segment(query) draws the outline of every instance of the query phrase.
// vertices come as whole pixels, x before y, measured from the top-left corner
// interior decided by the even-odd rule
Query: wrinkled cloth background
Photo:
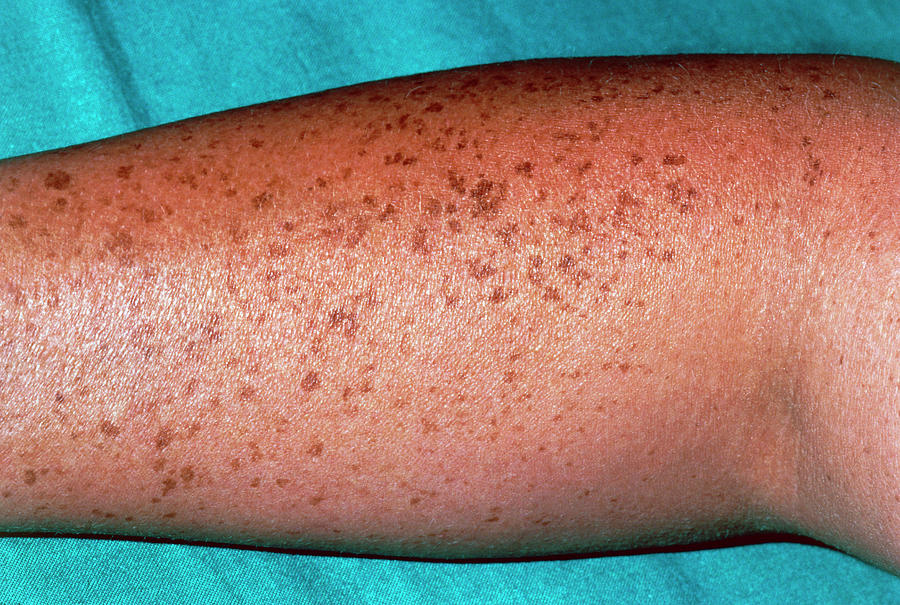
[[[466,65],[537,57],[724,52],[809,52],[865,55],[900,61],[900,4],[894,0],[811,2],[737,0],[721,4],[681,1],[577,2],[555,6],[531,0],[462,0],[398,3],[374,1],[266,2],[260,0],[178,1],[0,0],[0,158],[74,144],[219,110],[360,82]],[[561,560],[461,564],[303,554],[210,546],[103,539],[0,536],[0,603],[287,603],[774,603],[900,603],[900,580],[840,553],[805,543],[746,543],[732,547]]]

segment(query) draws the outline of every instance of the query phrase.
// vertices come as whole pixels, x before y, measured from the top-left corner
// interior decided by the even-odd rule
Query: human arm
[[[2,421],[0,525],[9,529],[77,531],[163,536],[420,556],[491,556],[572,552],[694,540],[762,529],[803,531],[897,570],[897,517],[897,308],[897,67],[885,62],[817,57],[679,58],[531,62],[469,69],[353,87],[170,125],[70,150],[11,160],[0,165],[0,339]],[[873,441],[865,458],[853,445]],[[871,489],[882,496],[864,511]]]

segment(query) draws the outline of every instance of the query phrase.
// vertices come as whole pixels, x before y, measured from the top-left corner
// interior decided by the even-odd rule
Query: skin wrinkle
[[[19,485],[53,456],[16,440],[29,426],[40,426],[49,443],[59,439],[60,414],[41,411],[54,404],[71,419],[64,438],[78,454],[51,462],[77,476],[76,459],[93,460],[97,471],[85,482],[106,504],[77,500],[63,519],[118,530],[112,519],[142,518],[146,533],[215,536],[217,531],[257,542],[457,556],[468,553],[557,552],[684,540],[689,526],[698,538],[771,527],[818,533],[824,522],[800,501],[814,499],[819,483],[798,484],[795,475],[825,476],[812,460],[839,460],[830,445],[798,441],[819,434],[828,410],[806,404],[847,388],[795,377],[827,343],[811,336],[827,313],[818,300],[849,305],[824,279],[841,258],[847,271],[879,272],[897,243],[879,234],[898,225],[888,206],[868,218],[848,213],[896,186],[888,124],[896,124],[895,69],[878,62],[826,65],[822,60],[720,57],[548,61],[484,67],[356,86],[162,127],[100,144],[1,164],[0,264],[11,277],[0,302],[6,339],[42,344],[0,348],[0,358],[21,359],[2,397],[34,401],[5,437],[27,463],[10,465]],[[850,68],[886,85],[862,90],[846,76]],[[852,353],[870,360],[889,332],[871,333],[872,350]],[[51,299],[35,266],[44,266],[59,303]],[[845,544],[855,553],[875,552],[864,540]],[[845,245],[867,228],[863,251]]]

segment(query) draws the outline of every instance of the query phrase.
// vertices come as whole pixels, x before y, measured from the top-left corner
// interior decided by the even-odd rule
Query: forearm
[[[859,163],[889,179],[886,160],[876,168],[862,161],[897,153],[889,133],[856,108],[897,117],[886,90],[862,89],[836,76],[829,91],[848,100],[839,112],[808,77],[828,65],[819,59],[791,59],[779,74],[776,59],[673,62],[565,61],[482,68],[361,86],[159,128],[88,147],[7,162],[0,168],[2,307],[3,522],[6,527],[165,535],[375,552],[448,556],[553,552],[606,548],[792,525],[798,506],[797,353],[818,324],[803,305],[819,265],[809,251],[841,194],[863,185],[841,160],[833,124],[864,130]],[[858,63],[868,78],[894,73],[884,64]]]

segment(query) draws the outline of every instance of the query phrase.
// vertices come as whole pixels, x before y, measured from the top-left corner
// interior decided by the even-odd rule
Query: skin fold
[[[8,531],[54,531],[153,536],[420,557],[495,557],[588,552],[697,541],[762,530],[807,534],[896,573],[900,567],[900,67],[887,61],[833,56],[681,56],[533,61],[476,67],[365,84],[189,120],[112,139],[0,162],[0,527]]]

